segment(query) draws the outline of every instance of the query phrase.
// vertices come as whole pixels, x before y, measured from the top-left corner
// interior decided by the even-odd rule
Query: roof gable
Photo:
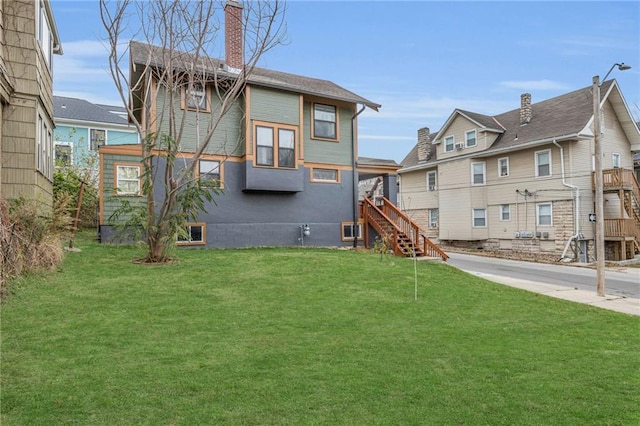
[[[352,103],[365,105],[377,111],[381,106],[346,89],[330,81],[270,70],[265,68],[255,67],[249,75],[247,82],[249,84],[316,96]],[[130,51],[132,66],[139,65],[149,65],[160,68],[164,66],[165,58],[173,52],[160,47],[134,41],[130,41]],[[226,71],[227,67],[222,60],[214,58],[201,58],[199,68],[209,75],[223,75],[233,78],[236,73]],[[181,63],[192,63],[194,59],[188,53],[174,51],[173,54],[179,58]]]
[[[461,116],[476,123],[486,131],[501,131],[502,133],[491,146],[475,155],[493,155],[498,152],[515,150],[537,144],[547,143],[554,140],[592,137],[592,130],[589,128],[593,119],[593,107],[592,86],[584,88],[546,100],[532,104],[532,119],[526,124],[520,124],[520,108],[493,116],[488,116],[458,109],[453,112],[436,136],[436,144],[446,133],[448,128],[456,118]],[[610,101],[627,138],[631,141],[631,150],[640,150],[640,131],[637,127],[615,80],[608,80],[601,85],[601,106],[605,101]],[[422,165],[417,162],[417,144],[402,162],[403,168],[417,167]],[[495,128],[490,128],[491,122],[495,122]]]

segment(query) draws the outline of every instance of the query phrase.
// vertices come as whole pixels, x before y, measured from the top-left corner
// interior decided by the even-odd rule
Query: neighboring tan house
[[[361,227],[358,180],[381,177],[384,197],[395,200],[397,195],[396,172],[400,166],[394,162],[364,158],[357,160],[357,115],[366,107],[376,110],[381,106],[329,81],[255,67],[242,94],[224,118],[196,169],[200,176],[217,180],[224,194],[217,196],[215,204],[208,203],[196,222],[184,224],[191,238],[177,243],[188,246],[227,247],[303,245],[322,246],[352,246],[369,234]],[[141,145],[105,145],[100,148],[100,237],[103,242],[113,241],[118,236],[110,217],[124,199],[134,202],[143,202],[140,196]],[[182,140],[181,151],[186,162],[196,149],[198,125],[205,129],[217,102],[214,96],[213,70],[209,70],[211,81],[187,98],[183,90],[181,107],[189,114],[185,133],[193,136]],[[148,61],[168,53],[155,46],[130,42],[131,69],[138,73]],[[225,60],[215,67],[219,70],[243,67],[233,62],[233,58],[243,58],[241,45],[228,43]],[[164,94],[161,89],[153,100],[135,106],[135,110],[151,112],[150,122],[155,122],[154,112],[165,110],[163,103]],[[225,27],[225,38],[236,39],[242,31],[237,19],[230,19],[231,25]],[[203,104],[203,110],[190,112],[188,105],[195,99]],[[136,92],[133,99],[151,99],[146,93]],[[226,11],[238,7],[236,2],[228,2]],[[141,86],[154,88],[155,80]]]
[[[53,117],[52,84],[53,54],[63,54],[49,0],[0,0],[0,195],[6,199],[24,198],[37,200],[49,207],[52,203],[53,155]]]
[[[418,143],[405,158],[400,171],[400,207],[424,228],[426,234],[444,244],[489,250],[502,250],[584,261],[593,259],[594,219],[594,190],[592,178],[594,168],[593,107],[591,86],[532,105],[530,93],[521,95],[521,108],[493,116],[455,109],[438,133],[432,133],[426,128],[418,130]],[[633,257],[640,249],[640,190],[633,172],[633,153],[640,150],[640,135],[616,81],[603,82],[601,89],[603,173],[604,177],[606,259],[622,259]]]
[[[59,96],[54,96],[54,119],[56,127],[54,131],[54,140],[56,164],[61,166],[70,165],[86,165],[90,160],[92,154],[97,155],[99,147],[103,145],[119,145],[140,143],[138,133],[134,126],[128,124],[126,109],[122,107],[108,105],[94,104],[85,100]]]

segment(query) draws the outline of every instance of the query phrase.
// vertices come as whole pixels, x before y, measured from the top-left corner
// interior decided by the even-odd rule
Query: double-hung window
[[[445,137],[445,152],[450,152],[454,150],[455,141],[455,137],[453,136],[449,136]]]
[[[437,188],[437,173],[434,171],[430,171],[432,172],[427,172],[427,190],[430,191],[435,191]]]
[[[482,208],[484,209],[473,209],[472,213],[473,215],[473,227],[486,227],[486,209]]]
[[[428,225],[430,229],[438,228],[438,220],[439,210],[437,209],[430,209],[428,212],[428,221],[429,219]]]
[[[466,147],[475,147],[477,144],[477,134],[476,130],[470,130],[472,131],[467,131],[465,134],[465,141]]]
[[[535,153],[535,166],[536,168],[535,172],[537,177],[546,177],[551,176],[551,150],[546,150],[544,151],[539,151]]]
[[[140,195],[140,190],[141,186],[140,181],[140,165],[116,165],[116,191],[117,195]]]
[[[296,163],[295,159],[296,131],[292,126],[285,127],[281,125],[261,123],[255,126],[256,150],[257,152],[256,165],[266,167],[289,168],[296,168]]]
[[[536,205],[536,210],[537,226],[549,226],[553,225],[552,214],[552,203],[541,203]]]
[[[484,185],[486,181],[486,170],[484,162],[479,162],[475,163],[471,163],[472,181],[472,185]]]
[[[505,177],[509,175],[509,160],[508,156],[503,158],[499,158],[498,161],[498,176],[501,177]]]
[[[504,204],[500,206],[500,220],[503,221],[510,221],[510,205],[508,204]]]
[[[317,103],[313,105],[313,134],[314,138],[337,140],[337,110],[335,106]]]

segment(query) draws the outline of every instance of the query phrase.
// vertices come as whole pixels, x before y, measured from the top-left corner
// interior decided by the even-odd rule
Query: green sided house
[[[489,250],[517,252],[522,256],[538,256],[586,262],[594,259],[594,169],[593,98],[591,86],[533,104],[529,93],[521,95],[520,108],[493,116],[456,109],[438,132],[431,133],[428,128],[418,130],[417,144],[404,159],[400,171],[400,205],[406,213],[417,220],[431,238],[444,244]],[[633,258],[640,250],[640,187],[634,171],[634,153],[640,152],[640,133],[615,79],[601,85],[602,137],[606,258],[616,260]]]
[[[369,243],[379,234],[364,215],[364,202],[381,212],[383,202],[400,212],[389,200],[397,199],[397,163],[369,158],[358,159],[358,115],[366,108],[378,111],[379,105],[329,81],[254,67],[241,94],[226,114],[196,167],[200,179],[215,179],[223,193],[201,213],[197,221],[185,224],[190,238],[177,243],[186,246],[227,247],[308,245],[317,246],[352,246]],[[123,199],[133,203],[141,202],[141,144],[100,146],[100,237],[103,242],[113,241],[118,236],[111,216]],[[212,60],[216,69],[206,70],[206,79],[190,93],[183,87],[178,107],[187,114],[179,160],[191,161],[198,147],[201,134],[218,107],[215,76],[242,68],[242,44],[227,44],[225,61]],[[158,85],[153,73],[149,73],[144,87],[154,91],[152,96],[141,89],[132,97],[137,100],[134,109],[142,121],[161,122],[159,114],[166,109],[166,89],[157,90]],[[134,75],[150,63],[162,70],[167,52],[158,47],[131,41],[130,45],[131,71]],[[359,196],[359,180],[376,181],[378,207],[372,199]],[[234,40],[242,30],[235,19],[226,20],[225,38]],[[228,1],[225,13],[241,13],[241,5]],[[403,233],[398,224],[391,224],[396,236],[399,240]],[[162,131],[152,126],[152,131]],[[143,76],[135,75],[132,80]]]

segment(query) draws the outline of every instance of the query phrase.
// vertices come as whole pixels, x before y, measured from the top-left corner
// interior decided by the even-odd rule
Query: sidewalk
[[[558,285],[548,284],[525,280],[498,276],[490,274],[474,272],[468,272],[475,275],[491,281],[556,298],[590,305],[605,309],[633,315],[640,316],[640,299],[636,298],[627,298],[618,296],[608,295],[601,297],[592,291],[574,289]],[[640,281],[640,268],[638,271],[639,283]]]

